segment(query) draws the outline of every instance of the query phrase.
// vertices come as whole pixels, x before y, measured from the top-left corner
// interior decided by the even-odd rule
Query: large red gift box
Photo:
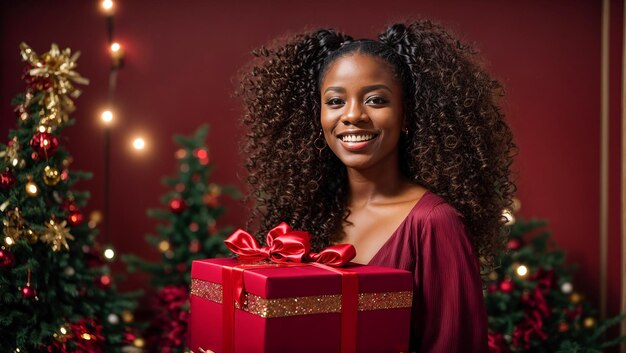
[[[269,265],[264,268],[244,267],[243,276],[244,298],[234,311],[232,321],[224,321],[222,301],[223,268],[237,268],[240,263],[237,259],[222,258],[193,261],[191,277],[191,309],[189,347],[195,353],[205,351],[219,353],[224,353],[224,325],[231,326],[233,351],[237,353],[274,352],[341,352],[342,343],[342,275],[336,271],[308,264],[293,266]],[[410,272],[391,268],[350,264],[339,270],[355,274],[358,279],[358,312],[355,303],[356,352],[406,352],[408,349],[412,300],[412,277]],[[231,285],[225,287],[230,291]]]

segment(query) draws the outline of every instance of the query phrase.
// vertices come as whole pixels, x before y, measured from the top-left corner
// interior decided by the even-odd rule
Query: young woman
[[[375,40],[357,40],[331,29],[322,29],[294,36],[254,52],[257,58],[243,76],[240,91],[245,107],[244,123],[249,129],[243,150],[247,157],[248,181],[252,188],[249,197],[257,201],[251,216],[262,234],[282,221],[311,233],[313,250],[317,251],[334,243],[352,243],[358,252],[353,262],[406,269],[414,273],[414,297],[410,349],[419,352],[487,352],[487,325],[482,293],[479,257],[487,266],[504,244],[502,210],[510,205],[515,186],[509,175],[515,148],[510,130],[497,103],[502,87],[473,61],[471,49],[461,44],[443,29],[427,21],[391,25]]]

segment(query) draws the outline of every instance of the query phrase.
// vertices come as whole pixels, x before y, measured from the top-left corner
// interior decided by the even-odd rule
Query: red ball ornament
[[[199,241],[194,239],[189,244],[188,248],[191,253],[197,253],[200,249],[200,243]]]
[[[4,189],[8,189],[12,187],[15,183],[16,181],[15,176],[10,172],[12,171],[6,171],[1,173],[0,174],[0,188]]]
[[[105,289],[109,287],[110,287],[112,281],[111,276],[105,274],[105,275],[100,276],[96,281],[96,285],[100,288]]]
[[[51,157],[55,153],[58,148],[58,142],[57,138],[53,135],[49,133],[45,132],[37,132],[30,141],[30,145],[37,154],[41,157]]]
[[[170,201],[169,205],[170,209],[173,213],[179,214],[183,212],[186,208],[186,204],[185,201],[179,198],[175,198]]]
[[[499,286],[501,292],[505,293],[509,293],[513,292],[514,288],[514,284],[512,280],[510,279],[506,279],[502,281]]]
[[[77,226],[81,224],[84,218],[82,214],[81,213],[76,211],[77,212],[72,212],[68,217],[67,219],[69,224],[72,226]]]
[[[22,297],[26,299],[31,299],[35,297],[36,295],[36,290],[29,285],[26,286],[21,289],[21,291]]]
[[[507,244],[507,246],[509,249],[514,251],[520,249],[522,246],[523,245],[521,239],[517,238],[512,238],[514,239],[509,240]]]
[[[8,268],[13,267],[15,263],[15,259],[12,253],[9,251],[5,249],[0,249],[0,267],[3,267]]]
[[[209,163],[209,155],[207,150],[203,148],[198,148],[193,151],[193,155],[198,159],[201,165],[205,165]]]
[[[490,293],[496,292],[498,288],[498,285],[495,283],[490,283],[487,287],[487,291]]]

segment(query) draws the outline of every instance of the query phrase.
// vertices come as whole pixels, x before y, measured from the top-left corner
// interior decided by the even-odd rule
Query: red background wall
[[[161,176],[172,174],[175,167],[173,133],[189,133],[204,121],[211,124],[209,143],[216,168],[214,180],[219,183],[233,183],[245,188],[239,177],[244,173],[237,147],[240,136],[238,101],[232,98],[237,70],[250,58],[249,51],[280,35],[318,26],[332,26],[358,37],[371,37],[395,20],[426,17],[437,21],[480,50],[487,68],[505,85],[507,95],[503,104],[520,150],[515,167],[519,170],[518,197],[522,203],[521,216],[548,219],[558,245],[566,249],[569,262],[581,265],[574,285],[599,305],[600,261],[609,260],[609,309],[613,314],[619,309],[620,259],[619,199],[621,63],[623,18],[621,2],[611,3],[611,79],[610,210],[609,259],[599,259],[601,60],[601,2],[597,1],[402,1],[319,1],[315,2],[273,1],[121,1],[116,1],[115,34],[126,52],[124,69],[119,74],[116,95],[117,122],[112,132],[111,239],[119,253],[141,253],[157,259],[157,251],[145,246],[144,235],[154,229],[155,222],[144,215],[147,208],[159,206],[159,197],[166,189],[160,184]],[[12,96],[23,89],[18,44],[24,40],[38,52],[45,52],[52,41],[82,52],[78,71],[92,81],[77,102],[76,125],[68,130],[64,142],[74,156],[73,168],[94,171],[94,178],[80,186],[93,192],[89,209],[103,209],[103,132],[98,116],[106,102],[109,61],[104,17],[94,1],[64,1],[3,1],[0,8],[0,137],[16,124],[9,102]],[[226,201],[229,212],[219,223],[242,227],[247,210],[236,202]],[[130,150],[129,141],[136,132],[147,137],[148,149],[140,155]],[[123,288],[148,288],[147,278],[133,274]]]

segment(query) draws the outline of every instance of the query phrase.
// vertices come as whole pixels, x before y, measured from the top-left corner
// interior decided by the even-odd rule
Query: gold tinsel
[[[22,236],[24,229],[24,222],[23,218],[19,215],[19,210],[17,207],[5,213],[7,217],[2,220],[3,226],[3,232],[5,239],[8,237],[14,242],[18,240]]]
[[[42,242],[50,244],[53,251],[59,251],[63,246],[65,249],[69,249],[69,246],[67,242],[67,239],[73,240],[74,238],[69,232],[69,228],[66,227],[66,221],[62,221],[61,223],[57,223],[51,219],[46,224],[46,229],[42,235],[40,239]]]
[[[18,151],[19,143],[17,137],[13,137],[13,138],[10,145],[7,145],[6,149],[0,151],[0,157],[6,158],[10,163],[14,160],[18,160]]]
[[[44,78],[50,81],[51,88],[46,90],[41,103],[47,108],[47,114],[41,118],[39,124],[55,127],[63,122],[68,120],[69,113],[73,112],[75,108],[72,99],[76,98],[80,95],[81,91],[74,87],[73,83],[80,84],[88,84],[89,81],[73,70],[78,66],[76,62],[80,55],[80,51],[73,54],[69,48],[61,50],[56,44],[52,43],[50,51],[38,56],[26,43],[21,43],[20,47],[22,59],[32,66],[29,73],[32,76]],[[32,104],[34,100],[27,98],[24,106]]]

